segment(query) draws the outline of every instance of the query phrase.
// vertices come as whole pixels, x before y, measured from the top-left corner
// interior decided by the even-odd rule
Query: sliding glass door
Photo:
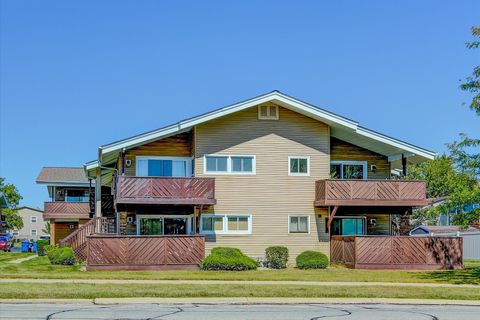
[[[192,216],[153,215],[138,215],[137,218],[137,235],[184,235],[191,234],[193,230],[192,223]]]
[[[346,217],[344,218],[334,218],[333,223],[332,221],[331,235],[342,235],[346,236],[357,235],[365,235],[365,217]]]

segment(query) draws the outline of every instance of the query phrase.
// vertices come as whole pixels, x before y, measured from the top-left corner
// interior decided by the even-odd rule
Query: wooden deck
[[[118,176],[116,190],[116,203],[131,204],[172,204],[211,205],[216,204],[215,195],[215,182],[214,178],[175,178],[153,177]]]
[[[331,241],[331,262],[344,265],[350,268],[361,269],[409,269],[414,270],[459,269],[463,269],[463,239],[460,237],[410,237],[388,236],[332,236]]]
[[[205,253],[205,237],[202,235],[196,235],[148,236],[134,236],[112,235],[95,234],[87,237],[87,270],[151,270],[174,269],[197,269],[203,258]]]
[[[315,206],[423,206],[429,204],[426,195],[426,183],[423,181],[399,180],[340,180],[329,179],[325,180],[320,180],[316,181],[315,201]]]

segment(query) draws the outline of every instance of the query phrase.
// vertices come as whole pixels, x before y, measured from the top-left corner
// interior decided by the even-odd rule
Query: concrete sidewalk
[[[72,303],[79,304],[111,305],[120,304],[204,304],[215,305],[236,304],[240,305],[271,304],[277,304],[281,305],[290,304],[387,304],[410,305],[459,305],[480,306],[480,301],[476,300],[453,300],[431,299],[409,299],[387,298],[293,298],[243,297],[221,298],[214,297],[204,298],[200,297],[190,298],[158,298],[147,297],[143,298],[106,298],[84,299],[0,299],[0,304],[68,304]]]
[[[0,283],[38,283],[47,284],[51,283],[80,284],[178,284],[194,284],[213,284],[252,285],[287,285],[310,286],[353,286],[357,287],[374,286],[416,287],[451,288],[476,288],[480,289],[480,285],[470,284],[415,283],[373,282],[331,282],[309,281],[261,281],[255,280],[251,281],[245,280],[132,280],[110,279],[25,279],[0,279]]]

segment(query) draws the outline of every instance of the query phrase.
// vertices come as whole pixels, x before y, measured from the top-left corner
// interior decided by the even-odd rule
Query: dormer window
[[[261,120],[278,120],[279,118],[279,113],[278,106],[272,105],[263,105],[258,107],[258,118]]]

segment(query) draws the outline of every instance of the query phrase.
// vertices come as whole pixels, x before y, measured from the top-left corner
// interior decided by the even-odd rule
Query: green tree
[[[480,66],[475,66],[471,75],[465,78],[465,82],[460,85],[460,88],[464,91],[469,92],[473,94],[472,100],[468,106],[473,110],[480,116]],[[466,47],[469,49],[478,49],[480,46],[480,27],[473,26],[471,30],[474,38],[471,42],[466,42]]]
[[[478,190],[477,180],[471,174],[460,171],[456,168],[455,160],[452,156],[444,154],[436,159],[419,164],[411,165],[408,167],[407,178],[412,179],[425,180],[427,185],[427,198],[449,197],[442,205],[426,209],[416,209],[413,213],[412,219],[416,220],[416,225],[423,224],[434,224],[440,215],[447,213],[453,209],[461,208],[465,205],[475,203],[475,198],[472,193]],[[464,226],[467,226],[475,220],[471,214],[465,215],[459,214],[455,216],[454,223]]]
[[[419,164],[411,165],[408,167],[407,178],[418,180],[425,180],[427,185],[427,198],[433,198],[449,196],[455,193],[470,190],[475,187],[476,181],[468,174],[456,170],[454,159],[446,154],[436,158],[436,159]]]
[[[21,229],[23,226],[23,221],[21,217],[17,213],[19,203],[22,198],[17,188],[13,184],[9,184],[5,183],[5,178],[0,177],[0,190],[4,195],[8,203],[9,207],[4,209],[3,210],[3,215],[5,216],[5,220],[7,225],[7,229],[14,229],[12,228]]]

